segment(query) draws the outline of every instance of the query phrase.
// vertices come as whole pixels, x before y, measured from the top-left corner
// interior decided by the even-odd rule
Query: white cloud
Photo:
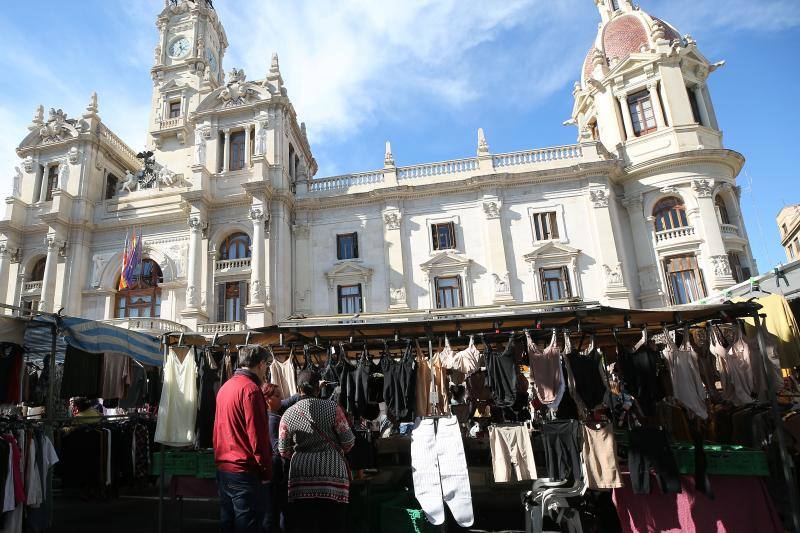
[[[690,0],[659,0],[646,7],[655,14],[674,24],[682,33],[691,32],[693,27],[700,31],[716,32],[723,31],[728,34],[738,31],[777,32],[800,26],[800,9],[796,0],[723,0],[714,2]]]

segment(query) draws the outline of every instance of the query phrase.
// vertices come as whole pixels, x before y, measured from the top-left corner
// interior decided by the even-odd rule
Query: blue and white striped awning
[[[130,357],[144,364],[155,366],[162,366],[163,362],[160,338],[139,332],[129,330],[92,320],[70,317],[38,316],[33,322],[57,323],[60,331],[59,336],[68,344],[86,352],[95,353],[114,354]]]

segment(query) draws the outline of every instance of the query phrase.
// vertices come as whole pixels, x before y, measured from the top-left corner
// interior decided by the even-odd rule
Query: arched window
[[[151,259],[145,258],[134,273],[134,283],[131,287],[117,291],[115,318],[160,317],[161,296],[159,284],[163,282],[163,276],[162,271],[157,263]]]
[[[250,238],[247,234],[240,232],[232,234],[225,238],[220,247],[220,260],[251,258],[251,252],[250,248],[251,242]]]
[[[676,197],[668,197],[659,201],[654,208],[653,215],[655,218],[655,225],[656,231],[663,231],[689,226],[686,214],[685,207],[682,200]]]
[[[44,272],[46,263],[46,258],[41,258],[34,264],[29,277],[28,281],[42,281],[44,276]]]
[[[715,206],[718,214],[719,222],[722,224],[731,224],[731,220],[724,200],[719,194],[715,198]]]

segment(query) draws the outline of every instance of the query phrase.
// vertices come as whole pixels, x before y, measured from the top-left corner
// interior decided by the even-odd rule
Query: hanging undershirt
[[[289,356],[283,363],[276,358],[274,358],[270,366],[270,382],[278,387],[282,399],[286,399],[297,393],[297,386],[296,377],[292,354],[291,352]]]
[[[435,353],[430,359],[424,357],[419,345],[416,346],[417,354],[416,416],[422,417],[447,414],[451,412],[448,396],[448,384],[445,370],[442,366],[439,352]]]
[[[195,353],[194,347],[182,349],[170,348],[164,367],[163,385],[154,442],[175,446],[185,446],[193,443],[195,439],[195,426],[197,411],[197,389]],[[178,349],[183,354],[183,361],[180,361]]]

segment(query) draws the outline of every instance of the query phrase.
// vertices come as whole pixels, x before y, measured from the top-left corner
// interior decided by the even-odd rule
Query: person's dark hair
[[[95,400],[83,397],[78,397],[73,400],[74,405],[79,412],[85,411],[91,408],[95,405]]]
[[[300,372],[297,378],[298,390],[303,394],[307,396],[315,396],[318,394],[319,390],[320,377],[318,373],[312,370],[305,370]]]
[[[238,356],[238,368],[254,368],[267,359],[268,353],[265,349],[260,346],[245,346],[240,348]]]

